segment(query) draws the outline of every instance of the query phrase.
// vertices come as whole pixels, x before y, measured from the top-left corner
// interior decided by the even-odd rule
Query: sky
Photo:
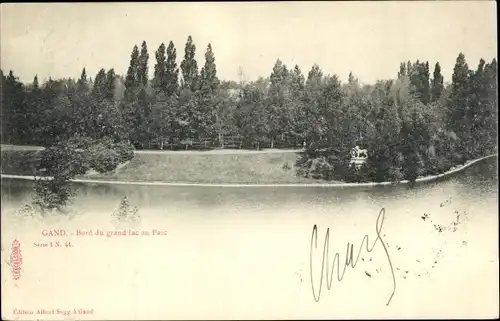
[[[327,74],[337,74],[342,81],[346,81],[350,71],[364,83],[373,83],[379,79],[395,78],[401,61],[429,61],[432,73],[434,64],[439,61],[445,81],[450,81],[456,57],[463,52],[470,67],[475,69],[480,58],[490,61],[497,56],[496,1],[455,1],[309,2],[292,2],[134,3],[71,3],[1,4],[1,67],[5,74],[11,69],[22,82],[31,82],[37,73],[39,80],[67,77],[78,78],[84,66],[88,75],[94,77],[100,68],[114,68],[117,73],[126,74],[133,46],[145,40],[149,51],[149,72],[152,77],[155,60],[154,53],[162,42],[167,45],[172,40],[176,46],[178,65],[181,62],[187,37],[191,35],[197,48],[196,58],[201,69],[207,44],[211,43],[215,56],[219,79],[239,81],[238,68],[243,70],[243,80],[252,80],[270,75],[273,65],[279,57],[290,69],[297,63],[305,76],[315,62]]]

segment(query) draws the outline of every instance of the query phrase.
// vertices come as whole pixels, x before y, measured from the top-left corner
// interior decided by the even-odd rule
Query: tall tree
[[[359,85],[359,83],[358,79],[354,76],[352,72],[350,72],[348,78],[348,83],[349,85],[353,85],[355,86]]]
[[[207,49],[205,55],[205,63],[201,70],[200,80],[201,84],[200,89],[204,94],[212,95],[217,92],[219,88],[220,82],[217,76],[217,72],[214,53],[213,53],[211,44],[208,44]]]
[[[189,36],[186,43],[185,48],[185,52],[183,60],[180,66],[182,73],[182,87],[187,88],[194,92],[197,90],[198,67],[197,63],[195,59],[196,47],[193,41],[191,36]]]
[[[82,92],[85,91],[87,91],[89,88],[88,80],[87,79],[86,68],[83,68],[81,75],[77,82],[78,90]]]
[[[267,109],[269,122],[268,121],[269,135],[271,148],[274,148],[274,141],[280,136],[282,137],[285,133],[291,129],[290,126],[291,114],[286,105],[286,98],[288,94],[289,71],[279,58],[277,59],[273,68],[273,70],[270,76],[270,85],[268,95]]]
[[[464,55],[461,52],[457,57],[452,78],[451,90],[448,101],[448,129],[452,131],[459,139],[457,152],[461,152],[465,158],[470,152],[468,138],[470,134],[471,127],[468,118],[467,120],[468,110],[469,87],[470,81],[470,71]]]
[[[138,97],[141,87],[139,77],[139,63],[140,63],[138,46],[134,45],[131,55],[130,62],[125,79],[125,84],[124,101],[122,101],[120,108],[124,123],[124,128],[129,140],[137,147],[141,146],[139,130],[141,128],[142,120],[141,106],[138,102]]]
[[[179,71],[176,60],[177,60],[177,56],[176,49],[173,42],[170,40],[167,50],[167,58],[165,66],[165,74],[166,78],[165,83],[167,96],[171,96],[177,94],[178,96],[178,89],[179,85],[178,81]]]
[[[126,86],[125,95],[126,100],[132,100],[137,94],[137,90],[139,86],[138,68],[139,64],[139,51],[137,45],[134,45],[131,55],[130,63],[128,68],[127,73],[125,80],[125,88]]]
[[[342,109],[344,96],[338,76],[333,75],[328,77],[327,78],[319,102],[319,109],[322,116],[318,125],[317,129],[321,136],[325,137],[329,146],[336,148],[338,148],[343,145],[342,139],[340,132],[343,120]]]
[[[421,62],[418,60],[412,64],[410,63],[407,71],[411,85],[411,91],[414,95],[418,97],[421,102],[425,104],[428,104],[430,100],[430,81],[429,66],[428,62]]]
[[[35,75],[32,83],[32,88],[35,90],[39,90],[39,84],[38,77],[39,76]]]
[[[431,95],[431,101],[434,102],[438,102],[441,97],[442,92],[444,87],[443,81],[443,77],[441,73],[441,68],[439,62],[437,62],[434,69],[432,82]]]
[[[403,62],[401,62],[400,65],[400,69],[398,73],[398,79],[400,79],[405,76],[407,76],[407,65]]]
[[[106,76],[106,72],[104,68],[101,68],[97,74],[95,78],[94,83],[92,90],[92,95],[96,102],[100,102],[106,98],[108,89],[108,85]]]
[[[80,136],[90,136],[93,130],[93,124],[91,124],[91,120],[88,116],[92,114],[93,107],[92,106],[93,104],[91,100],[90,85],[85,68],[83,68],[81,75],[76,84],[76,93],[72,99],[72,103],[74,111],[74,121],[72,130],[75,135]]]
[[[113,68],[107,71],[106,76],[106,85],[105,98],[111,101],[115,99],[116,86],[117,74],[116,76],[115,72]]]
[[[176,60],[176,50],[171,40],[167,49],[163,43],[162,43],[156,53],[156,62],[153,82],[153,86],[155,94],[152,100],[151,107],[151,119],[150,124],[152,128],[152,132],[155,140],[159,141],[160,147],[162,150],[164,142],[174,143],[176,139],[175,135],[180,132],[178,130],[180,126],[177,122],[182,116],[177,114],[177,107],[178,71]]]
[[[147,45],[146,41],[143,41],[141,46],[141,50],[140,55],[138,59],[137,74],[137,79],[139,83],[142,88],[146,88],[148,84],[148,63],[149,57]]]
[[[149,55],[146,41],[142,41],[141,49],[138,61],[137,73],[138,87],[136,119],[136,125],[134,126],[135,140],[143,147],[147,145],[152,135],[149,124],[150,120],[150,104],[148,92],[148,65]]]
[[[305,78],[298,65],[295,65],[293,70],[290,74],[289,89],[289,95],[287,95],[285,103],[288,107],[290,111],[290,134],[294,137],[289,137],[289,141],[291,138],[294,142],[295,146],[302,146],[305,140],[307,130],[306,128],[307,124],[305,123],[306,117],[305,118],[304,100]]]
[[[201,123],[202,133],[199,134],[206,137],[217,134],[211,131],[216,121],[217,100],[220,82],[217,76],[217,72],[214,53],[213,53],[211,44],[208,44],[205,56],[205,63],[201,70],[200,77],[200,88],[198,98],[199,115],[201,115],[202,125]]]
[[[162,42],[155,54],[156,59],[156,63],[154,67],[154,76],[152,82],[152,86],[154,90],[155,94],[158,94],[166,91],[166,65],[165,46]]]
[[[42,99],[42,95],[38,77],[36,74],[31,85],[31,90],[27,94],[27,105],[30,112],[29,118],[30,134],[29,140],[23,143],[27,143],[36,145],[40,144],[39,138],[40,134],[41,121],[43,118],[44,107]]]
[[[323,73],[318,65],[314,64],[308,74],[304,90],[304,116],[306,120],[306,140],[308,144],[312,141],[316,141],[320,139],[320,135],[315,124],[317,124],[322,116],[319,109],[319,102],[324,85],[324,78]]]

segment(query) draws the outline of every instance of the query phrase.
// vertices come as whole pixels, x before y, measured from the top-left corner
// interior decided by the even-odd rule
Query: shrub
[[[115,143],[110,138],[104,138],[92,144],[89,148],[90,160],[90,167],[99,172],[102,173],[108,172],[113,170],[120,164],[132,159],[134,155],[134,149],[132,145],[122,142]]]
[[[88,153],[84,150],[77,150],[63,143],[44,149],[41,154],[41,159],[39,167],[39,170],[45,173],[46,175],[63,179],[70,179],[77,175],[83,174],[88,170],[90,165]]]
[[[90,167],[98,172],[103,173],[111,171],[115,169],[120,163],[120,159],[119,155],[117,151],[102,143],[98,143],[91,146],[89,150],[90,158]]]
[[[134,148],[131,144],[123,142],[119,142],[114,145],[114,148],[117,153],[121,163],[131,160],[134,156]]]
[[[70,187],[70,180],[76,176],[84,174],[91,168],[101,173],[112,171],[120,164],[133,158],[133,148],[130,144],[124,143],[116,143],[108,137],[97,141],[93,141],[87,138],[77,138],[73,138],[65,142],[60,142],[53,146],[47,148],[43,150],[39,168],[43,172],[48,176],[53,177],[53,180],[35,180],[34,189],[36,194],[35,198],[35,202],[44,208],[59,208],[65,205],[73,194]]]

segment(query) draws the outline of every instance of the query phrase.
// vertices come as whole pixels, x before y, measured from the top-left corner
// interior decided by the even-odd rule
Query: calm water
[[[90,308],[95,312],[86,319],[153,318],[301,318],[425,316],[448,317],[470,315],[487,316],[498,311],[498,209],[497,162],[495,158],[472,166],[450,178],[413,187],[405,186],[370,188],[213,188],[74,184],[77,194],[66,215],[39,217],[20,217],[15,213],[30,198],[31,182],[5,179],[2,184],[2,262],[8,259],[10,244],[15,237],[21,242],[23,253],[22,278],[15,283],[7,272],[2,275],[10,290],[7,306],[25,309]],[[360,264],[354,269],[348,269],[342,282],[335,281],[330,292],[324,287],[320,302],[314,302],[311,287],[310,250],[312,226],[318,224],[318,244],[323,244],[326,229],[330,227],[330,256],[339,251],[342,263],[347,241],[358,247],[364,234],[375,237],[375,222],[381,207],[386,209],[383,233],[393,265],[397,288],[390,305],[385,306],[393,288],[391,269],[381,247],[370,253],[362,252]],[[111,214],[124,196],[139,209],[140,222],[119,224],[111,222]],[[106,236],[106,231],[124,230],[167,231],[167,236]],[[93,231],[93,236],[46,237],[41,231],[52,228],[63,228],[74,234],[78,230]],[[55,241],[72,242],[72,248],[38,248],[33,243]],[[315,254],[313,273],[319,286],[321,246]],[[63,315],[50,315],[44,319],[64,319]],[[95,229],[103,230],[104,236],[95,236]]]

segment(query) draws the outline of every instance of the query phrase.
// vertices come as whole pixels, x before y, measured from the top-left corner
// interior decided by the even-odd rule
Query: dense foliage
[[[177,64],[177,51],[173,43],[160,44],[154,55],[154,79],[148,79],[149,54],[146,42],[132,49],[129,69],[124,77],[116,74],[114,70],[101,69],[93,79],[89,79],[84,68],[78,80],[69,79],[49,80],[40,85],[36,76],[31,84],[21,84],[11,71],[2,78],[2,143],[50,146],[77,136],[95,140],[108,139],[88,150],[95,155],[93,166],[99,171],[108,171],[126,156],[116,149],[109,149],[109,142],[130,142],[137,148],[181,149],[226,148],[306,148],[299,161],[299,174],[331,180],[362,181],[412,180],[419,176],[441,172],[464,161],[496,151],[497,113],[497,62],[494,58],[489,64],[482,60],[474,71],[469,68],[463,54],[458,54],[451,84],[444,84],[440,64],[436,63],[432,71],[429,62],[403,62],[395,73],[395,79],[379,81],[371,85],[363,85],[351,74],[347,83],[342,84],[336,75],[325,75],[317,64],[305,76],[297,65],[290,69],[278,58],[269,77],[250,82],[219,81],[217,74],[215,54],[210,44],[206,47],[204,65],[195,60],[196,46],[190,36],[184,48],[181,62]],[[350,151],[355,145],[368,150],[368,158],[364,167],[358,168],[350,164]]]
[[[34,184],[35,196],[34,202],[44,208],[60,208],[66,205],[71,196],[74,194],[71,189],[70,182],[75,176],[85,174],[88,170],[92,169],[102,173],[114,170],[120,164],[130,160],[133,156],[133,146],[122,143],[115,143],[108,138],[96,140],[85,138],[73,138],[66,141],[57,143],[47,148],[41,152],[41,158],[39,166],[39,171],[44,173],[45,175],[36,179]]]

